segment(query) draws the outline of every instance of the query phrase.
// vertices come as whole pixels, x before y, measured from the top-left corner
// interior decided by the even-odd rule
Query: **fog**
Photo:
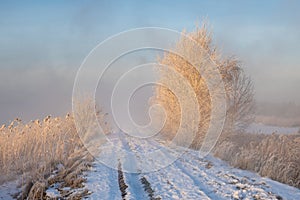
[[[300,80],[300,48],[300,17],[298,12],[299,2],[295,1],[254,1],[248,2],[230,1],[224,2],[212,1],[208,2],[188,1],[182,2],[174,1],[171,7],[167,2],[152,2],[144,3],[136,1],[111,3],[107,1],[100,2],[92,1],[72,1],[61,3],[56,2],[46,3],[42,2],[14,3],[1,3],[0,12],[0,123],[7,123],[17,117],[26,121],[44,117],[49,114],[55,116],[64,114],[71,111],[71,102],[73,85],[77,71],[84,59],[94,47],[109,36],[131,28],[150,26],[165,27],[181,31],[185,28],[192,31],[196,22],[206,18],[210,23],[215,44],[223,55],[235,56],[239,58],[244,69],[253,78],[255,89],[255,97],[258,102],[272,102],[276,103],[287,102],[300,103],[300,94],[299,90]],[[147,107],[147,98],[151,93],[151,88],[145,88],[144,92],[140,91],[136,94],[135,107],[144,111]],[[113,80],[127,61],[123,61],[123,65],[116,64],[104,84],[108,88],[112,88]],[[152,61],[157,54],[151,54],[151,59],[143,54],[136,57],[137,61],[134,65]],[[99,102],[103,96],[109,94],[108,90],[105,94],[97,94]]]

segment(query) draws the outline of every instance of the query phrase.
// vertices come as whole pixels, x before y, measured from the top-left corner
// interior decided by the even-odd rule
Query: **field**
[[[258,134],[240,133],[238,134],[233,134],[221,140],[215,148],[215,155],[231,164],[232,166],[247,170],[250,170],[259,173],[261,176],[268,177],[274,180],[300,188],[300,139],[300,135],[296,133],[292,134]]]
[[[222,51],[223,49],[214,43],[213,36],[208,23],[204,21],[201,26],[197,25],[192,31],[183,30],[182,33],[161,28],[140,28],[119,33],[96,46],[84,60],[74,80],[71,106],[73,112],[57,117],[48,116],[43,119],[24,122],[18,118],[0,127],[0,199],[33,200],[37,199],[50,200],[108,199],[137,200],[189,199],[252,200],[300,200],[300,105],[284,99],[287,103],[281,102],[282,98],[277,91],[264,90],[273,95],[270,102],[257,102],[256,97],[265,92],[254,87],[258,77],[253,78],[248,74],[243,61]],[[142,63],[153,55],[147,51],[154,50],[160,51],[146,74],[127,75],[146,64]],[[4,99],[2,109],[6,111],[6,103],[14,100],[23,106],[23,99],[17,95],[27,94],[25,100],[31,93],[13,91],[13,100]],[[164,42],[172,44],[171,49],[156,48],[147,43],[152,39],[156,45]],[[40,96],[47,96],[58,88],[50,83]],[[139,119],[149,118],[149,124],[141,125],[133,121],[132,112]],[[125,56],[135,52],[141,53],[135,60],[125,60]],[[117,52],[124,53],[110,62],[105,59]],[[145,102],[134,103],[133,98],[144,95]],[[278,78],[273,73],[280,68],[276,67],[269,77],[259,75],[258,78]],[[171,32],[177,33],[177,41],[168,41]],[[76,20],[88,17],[88,12],[84,9]],[[151,95],[141,92],[144,86],[151,89]],[[122,74],[127,65],[133,63],[137,65]],[[122,70],[109,69],[113,64],[123,67]],[[98,68],[102,63],[97,58],[106,63],[108,68]],[[137,49],[135,42],[147,45]],[[73,55],[73,52],[64,53],[63,58]],[[51,106],[46,105],[46,109],[56,109],[57,105]],[[96,77],[100,71],[107,78]],[[134,50],[127,50],[127,44],[132,45]],[[262,65],[268,62],[254,60]],[[91,91],[94,79],[98,81]],[[41,91],[38,86],[32,94]],[[144,114],[141,108],[149,108]],[[10,85],[2,90],[13,89]],[[145,50],[147,55],[143,55],[140,50]],[[102,92],[95,91],[104,86]],[[291,95],[296,93],[289,87]],[[94,65],[98,69],[88,69]],[[256,39],[255,44],[263,42]],[[121,80],[131,82],[122,84]],[[66,62],[59,60],[58,65]],[[149,78],[155,75],[155,81]],[[37,106],[36,110],[45,108]],[[87,23],[84,29],[91,26]],[[11,84],[15,82],[5,80]]]

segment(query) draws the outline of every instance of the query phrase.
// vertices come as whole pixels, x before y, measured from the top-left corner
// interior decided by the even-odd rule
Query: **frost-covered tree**
[[[243,72],[240,62],[236,59],[231,57],[222,57],[221,55],[212,44],[212,40],[211,33],[207,31],[206,24],[201,27],[197,27],[193,32],[188,33],[184,31],[183,34],[191,38],[193,42],[183,35],[174,47],[174,52],[183,52],[191,58],[194,63],[200,63],[206,59],[207,55],[216,65],[221,75],[226,91],[227,110],[224,130],[244,129],[253,119],[253,109],[254,105],[253,96],[253,88],[251,79]],[[186,79],[195,92],[199,107],[200,121],[198,125],[198,132],[193,140],[193,147],[197,148],[201,143],[210,124],[212,104],[210,94],[215,91],[208,91],[207,83],[203,76],[195,68],[192,64],[179,55],[169,52],[163,55],[159,60],[159,64],[166,65],[172,68]],[[167,115],[166,122],[161,132],[165,136],[172,138],[180,125],[181,116],[182,112],[176,95],[168,88],[158,85],[155,87],[155,94],[151,101],[152,104],[159,104],[163,106]],[[159,78],[159,82],[165,82],[180,90],[185,90],[181,81],[166,69],[159,66],[156,68]],[[183,104],[189,104],[190,99],[183,96]],[[209,78],[210,73],[216,73],[207,69],[205,78]],[[202,48],[195,48],[194,42],[195,42]],[[187,128],[186,134],[189,133]],[[157,119],[160,119],[158,115]]]

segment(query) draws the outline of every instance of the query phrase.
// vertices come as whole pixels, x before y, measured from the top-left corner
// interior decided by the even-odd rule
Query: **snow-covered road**
[[[87,182],[85,186],[91,193],[88,199],[136,199],[140,200],[145,199],[235,199],[300,199],[300,190],[271,180],[267,178],[263,178],[252,172],[232,168],[222,161],[210,156],[203,158],[198,158],[198,151],[188,150],[173,163],[168,166],[155,171],[147,173],[143,173],[141,167],[146,166],[150,167],[162,160],[169,160],[170,154],[164,154],[157,158],[146,159],[141,156],[141,152],[152,151],[159,148],[166,148],[161,143],[150,139],[139,139],[127,136],[121,133],[109,136],[114,145],[102,151],[100,156],[102,161],[110,161],[118,169],[112,169],[99,162],[95,162],[90,171],[86,173]],[[127,171],[136,171],[136,173],[130,173]]]

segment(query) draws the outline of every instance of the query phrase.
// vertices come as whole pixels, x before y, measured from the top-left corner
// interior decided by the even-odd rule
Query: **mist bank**
[[[258,123],[262,123],[266,125],[276,126],[287,127],[300,127],[300,105],[294,102],[290,101],[288,101],[288,97],[286,102],[277,103],[279,102],[258,102],[256,108],[256,116],[255,121]]]

